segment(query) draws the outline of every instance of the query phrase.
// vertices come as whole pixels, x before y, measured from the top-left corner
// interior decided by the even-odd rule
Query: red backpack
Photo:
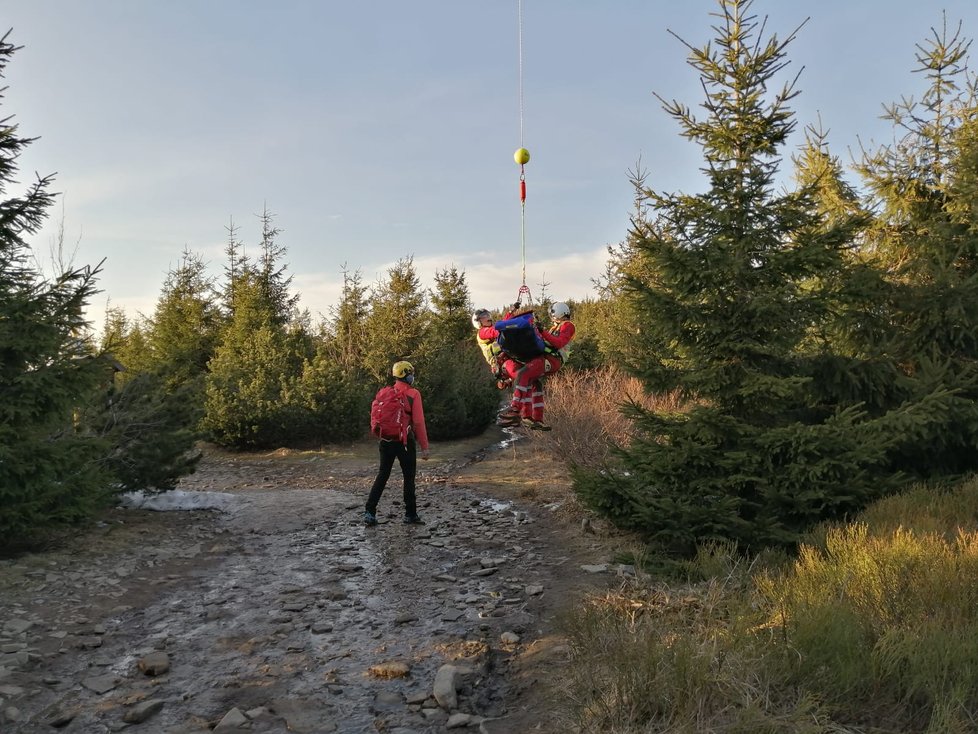
[[[378,391],[371,405],[371,433],[378,438],[382,439],[399,441],[403,444],[407,444],[408,431],[410,426],[410,420],[407,399],[392,386],[385,386]]]

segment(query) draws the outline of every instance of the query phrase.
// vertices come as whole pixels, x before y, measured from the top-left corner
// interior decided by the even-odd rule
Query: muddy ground
[[[612,562],[621,542],[587,522],[570,494],[563,465],[538,438],[490,430],[474,440],[433,445],[431,461],[419,463],[418,507],[425,526],[402,525],[401,484],[397,466],[382,500],[376,528],[362,525],[362,506],[377,463],[375,442],[337,450],[237,455],[208,451],[198,471],[181,483],[180,490],[226,493],[228,511],[111,510],[94,530],[51,550],[0,561],[0,732],[111,732],[132,729],[149,732],[386,732],[401,734],[454,730],[488,732],[569,731],[557,690],[569,649],[560,636],[559,618],[585,595],[618,586],[629,570]]]

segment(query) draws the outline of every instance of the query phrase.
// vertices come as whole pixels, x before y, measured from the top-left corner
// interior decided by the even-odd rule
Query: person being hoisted
[[[570,319],[570,309],[567,303],[557,302],[552,305],[550,311],[552,324],[549,330],[539,330],[543,341],[543,353],[526,361],[514,374],[514,389],[512,402],[510,408],[499,415],[499,425],[515,425],[521,423],[530,429],[548,431],[552,428],[543,421],[544,411],[544,398],[541,377],[558,371],[569,354],[569,345],[575,334],[575,326]]]
[[[498,389],[504,389],[512,383],[512,378],[507,372],[506,363],[510,358],[498,344],[497,337],[492,327],[494,322],[490,312],[486,309],[478,309],[473,313],[472,324],[477,330],[476,340],[494,378]],[[488,334],[484,338],[483,333]]]

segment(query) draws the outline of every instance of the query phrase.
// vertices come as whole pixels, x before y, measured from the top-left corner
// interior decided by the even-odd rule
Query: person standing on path
[[[405,508],[404,524],[420,524],[424,521],[417,515],[415,482],[417,463],[417,444],[421,447],[421,458],[426,461],[429,457],[429,447],[421,394],[413,385],[414,379],[414,368],[408,361],[399,361],[393,364],[394,389],[405,406],[405,411],[408,422],[407,437],[405,442],[395,439],[379,439],[380,465],[365,507],[364,521],[369,527],[377,524],[377,507],[391,473],[395,459],[399,462],[403,476],[403,497]]]

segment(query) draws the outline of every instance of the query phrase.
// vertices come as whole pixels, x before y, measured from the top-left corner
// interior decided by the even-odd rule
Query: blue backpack
[[[497,342],[502,350],[518,361],[525,362],[544,354],[546,345],[533,321],[533,312],[528,312],[509,319],[499,321],[494,324],[494,328],[499,332]]]

